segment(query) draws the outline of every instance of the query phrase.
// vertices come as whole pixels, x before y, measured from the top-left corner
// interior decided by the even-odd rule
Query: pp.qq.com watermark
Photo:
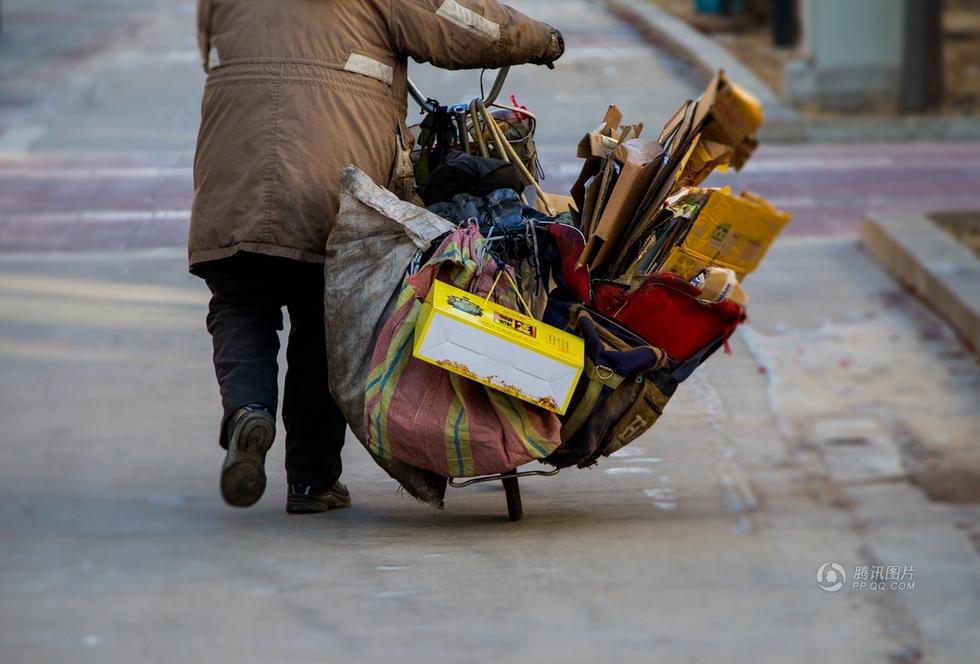
[[[916,583],[914,577],[916,569],[914,565],[855,565],[852,575],[848,575],[843,565],[836,562],[825,562],[817,569],[816,580],[819,587],[828,592],[836,592],[847,586],[850,590],[861,591],[897,591],[901,592],[914,590]],[[848,578],[852,579],[849,584]]]

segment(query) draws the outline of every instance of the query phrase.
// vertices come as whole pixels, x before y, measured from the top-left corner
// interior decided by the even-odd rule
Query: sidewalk
[[[194,145],[199,117],[198,101],[205,81],[195,43],[195,3],[187,1],[136,0],[127,3],[116,0],[48,0],[41,6],[31,0],[4,0],[5,27],[0,40],[0,153],[41,150],[50,152],[177,151]]]
[[[972,663],[979,641],[972,626],[980,609],[980,512],[975,504],[932,503],[910,482],[904,452],[941,431],[950,449],[976,440],[977,367],[926,311],[900,294],[848,240],[799,239],[779,243],[762,271],[750,281],[753,325],[681,390],[657,429],[596,469],[523,482],[526,521],[507,523],[502,492],[493,487],[451,490],[444,514],[418,504],[398,491],[353,440],[345,450],[345,476],[356,500],[353,510],[305,520],[285,516],[281,442],[270,455],[270,490],[258,507],[245,512],[225,508],[216,492],[221,453],[213,443],[219,409],[203,324],[206,289],[183,272],[180,252],[0,257],[0,406],[8,442],[0,450],[0,528],[17,536],[0,541],[0,650],[5,661],[263,661],[290,658],[372,661],[397,656],[403,661],[597,661],[615,653],[617,661],[680,661],[693,652],[706,661],[813,662],[927,661]],[[851,576],[859,565],[915,566],[913,591],[821,590],[813,580],[819,565],[838,561]]]

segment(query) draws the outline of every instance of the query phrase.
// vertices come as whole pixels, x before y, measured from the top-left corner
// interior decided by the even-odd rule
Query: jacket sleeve
[[[211,0],[198,0],[197,7],[197,42],[203,68],[206,73],[210,71],[211,29]]]
[[[494,0],[391,0],[390,30],[395,51],[421,62],[430,62],[436,66],[447,69],[480,68],[495,68],[546,60],[551,46],[553,30],[547,25],[533,20],[513,9]]]

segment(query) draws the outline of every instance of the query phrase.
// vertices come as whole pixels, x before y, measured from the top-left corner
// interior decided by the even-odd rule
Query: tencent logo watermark
[[[835,562],[825,562],[817,569],[816,581],[820,588],[828,592],[835,592],[839,590],[844,586],[847,576],[843,566]]]
[[[914,575],[916,570],[914,565],[856,565],[851,576],[850,590],[859,591],[910,591],[915,589]],[[842,564],[835,562],[826,562],[819,566],[816,575],[817,584],[823,590],[829,592],[836,592],[842,589],[847,583],[848,575]]]

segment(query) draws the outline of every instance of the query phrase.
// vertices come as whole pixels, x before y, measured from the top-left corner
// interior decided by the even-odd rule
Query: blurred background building
[[[980,3],[976,0],[727,0],[653,0],[658,4],[690,21],[697,28],[721,41],[796,108],[817,112],[870,113],[915,113],[939,111],[957,114],[976,114],[980,88]]]

